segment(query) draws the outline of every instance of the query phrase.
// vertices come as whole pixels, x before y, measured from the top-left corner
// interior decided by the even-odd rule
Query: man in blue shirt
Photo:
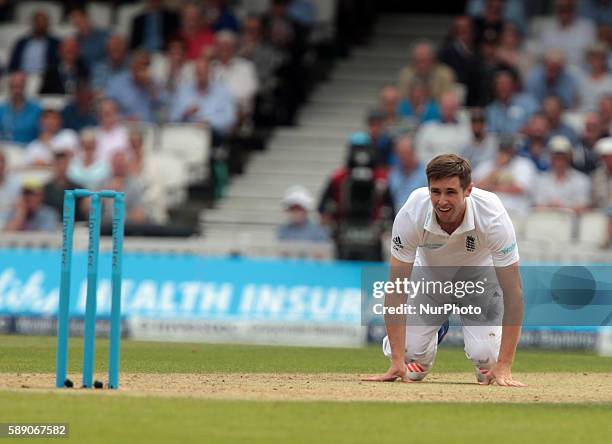
[[[559,50],[551,50],[544,56],[542,64],[532,69],[527,80],[527,90],[534,98],[540,102],[549,96],[553,95],[560,98],[565,108],[572,108],[575,106],[577,97],[577,86],[576,81],[565,67],[565,62],[563,52]]]
[[[79,45],[81,57],[87,62],[90,68],[96,63],[104,60],[106,53],[106,45],[109,35],[107,30],[94,27],[86,11],[82,8],[76,8],[71,12],[70,17],[71,22],[77,31],[75,36]]]
[[[513,75],[508,71],[501,71],[496,74],[494,82],[494,101],[486,107],[486,111],[488,127],[490,131],[498,134],[515,134],[521,131],[528,120],[538,109],[538,105],[534,98],[527,94],[517,91],[517,82]]]
[[[391,168],[388,179],[389,189],[393,200],[395,212],[399,212],[402,207],[412,192],[416,189],[427,186],[428,182],[424,167],[418,160],[413,146],[413,142],[410,136],[406,135],[397,139],[394,148],[398,163]]]
[[[181,85],[172,100],[169,113],[169,120],[175,122],[207,122],[218,136],[226,136],[236,122],[237,114],[235,102],[230,92],[222,83],[209,81],[209,62],[204,59],[198,59],[195,64],[195,80],[193,84]]]
[[[283,201],[283,205],[287,214],[287,222],[277,228],[277,239],[281,241],[308,242],[322,242],[329,241],[329,233],[319,224],[310,219],[309,214],[313,206],[313,200],[309,192],[303,186],[295,186],[289,188],[286,192]]]
[[[9,98],[7,102],[0,105],[0,139],[7,141],[24,144],[29,143],[37,137],[39,129],[39,120],[42,110],[40,106],[35,102],[26,99],[25,95],[26,75],[22,72],[13,72],[9,78]]]

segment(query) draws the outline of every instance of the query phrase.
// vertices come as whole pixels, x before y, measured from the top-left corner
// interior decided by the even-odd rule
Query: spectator
[[[483,108],[474,108],[471,112],[471,140],[464,146],[460,152],[460,156],[470,161],[473,170],[477,168],[482,162],[494,159],[497,153],[498,145],[497,137],[493,134],[487,131],[486,122],[486,116]]]
[[[505,65],[517,71],[522,79],[526,79],[531,69],[533,63],[531,54],[522,47],[522,37],[520,31],[514,23],[510,22],[506,22],[503,27],[499,42],[499,46],[496,49],[496,58],[501,65]]]
[[[12,211],[21,193],[21,185],[15,176],[9,174],[6,157],[3,151],[0,149],[0,232],[9,220]]]
[[[565,67],[564,57],[562,51],[558,50],[551,50],[544,55],[542,64],[533,68],[528,77],[527,82],[527,92],[533,97],[540,102],[549,96],[554,95],[560,98],[565,108],[573,108],[577,102],[577,85],[574,78]]]
[[[367,118],[367,140],[369,141],[369,145],[375,148],[378,159],[381,165],[389,166],[393,161],[392,157],[393,141],[386,131],[384,117],[379,111],[374,110],[370,112]]]
[[[525,18],[526,13],[525,9],[526,5],[524,0],[507,0],[502,2],[503,4],[503,16],[507,23],[510,22],[515,23],[523,29],[525,26],[526,16]],[[486,0],[468,0],[466,8],[466,12],[471,16],[481,16],[485,7]]]
[[[387,85],[382,87],[379,94],[379,102],[378,111],[383,115],[385,130],[391,138],[395,138],[401,135],[414,132],[416,124],[408,119],[406,119],[399,113],[400,101],[399,89],[393,85]]]
[[[411,64],[401,70],[399,83],[400,93],[404,96],[408,96],[409,92],[409,87],[414,79],[417,78],[425,82],[429,87],[429,89],[436,100],[440,100],[442,94],[452,89],[455,82],[455,76],[450,68],[436,60],[433,44],[427,41],[420,41],[413,47]]]
[[[424,162],[427,162],[437,155],[447,153],[458,153],[462,148],[468,144],[471,139],[471,132],[468,120],[459,114],[459,100],[456,93],[449,91],[443,95],[440,102],[441,114],[441,122],[431,121],[426,123],[421,126],[417,132],[415,138],[415,144],[419,158]]]
[[[578,4],[578,9],[579,15],[599,24],[603,24],[612,25],[612,2],[609,0],[581,0]]]
[[[594,171],[593,176],[592,199],[594,206],[604,210],[608,217],[608,228],[607,239],[604,246],[609,248],[612,244],[612,138],[608,137],[600,140],[596,145],[595,149],[601,160],[601,165]]]
[[[165,95],[162,87],[155,82],[150,73],[150,59],[149,54],[143,51],[138,51],[133,56],[130,65],[130,71],[119,75],[115,77],[109,82],[107,90],[107,97],[115,100],[119,107],[121,113],[124,118],[135,121],[154,122],[159,121],[159,114],[165,101]]]
[[[69,37],[62,41],[59,48],[59,63],[47,67],[44,73],[40,90],[40,94],[58,94],[62,95],[67,94],[73,95],[76,90],[76,86],[79,81],[88,81],[90,72],[86,63],[80,58],[78,42],[75,38]]]
[[[70,129],[62,129],[62,121],[60,112],[56,110],[47,109],[42,112],[40,119],[40,133],[38,138],[30,143],[26,149],[26,163],[31,166],[49,166],[53,165],[56,152],[61,151],[67,151],[74,152],[78,147],[78,138],[75,132]]]
[[[516,134],[522,130],[529,117],[535,113],[538,107],[537,102],[529,95],[518,91],[518,82],[515,76],[511,73],[507,71],[500,71],[495,75],[494,84],[494,101],[486,107],[487,121],[490,131],[499,134]]]
[[[289,4],[288,14],[295,22],[304,26],[313,27],[316,23],[318,13],[317,8],[313,3],[312,0],[291,0]]]
[[[466,16],[459,16],[454,19],[453,27],[445,45],[443,46],[438,55],[439,60],[452,68],[456,77],[458,82],[465,86],[467,92],[466,103],[467,106],[474,106],[478,101],[480,85],[479,84],[479,70],[480,64],[475,49],[472,22],[470,18]]]
[[[531,196],[537,175],[535,168],[529,160],[517,155],[517,149],[513,137],[505,136],[500,139],[499,150],[495,159],[483,162],[474,172],[473,177],[476,186],[495,193],[499,196],[504,206],[510,213],[522,218],[527,216],[531,202]]]
[[[586,60],[589,66],[589,70],[581,72],[579,79],[579,89],[582,110],[591,111],[595,110],[600,99],[605,95],[612,94],[612,76],[609,71],[606,47],[601,43],[595,43],[588,47]]]
[[[579,212],[586,210],[590,202],[590,184],[588,176],[572,168],[572,146],[570,140],[563,136],[554,136],[549,143],[549,150],[551,157],[551,170],[540,175],[537,180],[535,190],[535,204],[541,207],[564,208]]]
[[[59,43],[58,39],[49,34],[49,18],[47,13],[43,9],[35,11],[32,15],[32,28],[30,34],[19,39],[13,48],[10,59],[9,66],[9,71],[23,71],[27,73],[43,73],[47,67],[56,65],[58,61],[58,49]]]
[[[391,196],[393,200],[395,212],[399,212],[410,195],[415,189],[428,186],[428,182],[424,166],[418,159],[414,150],[412,138],[408,135],[404,135],[397,139],[395,143],[394,150],[398,161],[390,170],[388,179]]]
[[[106,56],[106,44],[109,37],[108,31],[94,26],[86,11],[81,7],[77,7],[70,12],[70,20],[76,31],[75,37],[80,49],[80,55],[90,68],[96,64],[104,60]]]
[[[15,72],[10,74],[9,79],[9,94],[8,101],[0,106],[0,136],[2,140],[25,144],[30,142],[36,138],[38,134],[38,130],[39,118],[42,111],[38,103],[27,99],[25,95],[26,75],[22,72]]]
[[[143,201],[144,195],[144,190],[139,180],[130,173],[127,154],[124,152],[116,152],[112,155],[111,166],[111,177],[103,188],[124,192],[125,194],[125,211],[127,224],[142,224],[147,223],[147,217]],[[103,205],[103,220],[109,222],[112,220],[112,205]]]
[[[538,171],[547,171],[550,167],[550,156],[547,144],[550,137],[550,129],[548,119],[542,113],[537,113],[530,118],[525,130],[526,139],[520,144],[519,151],[520,156],[531,160]]]
[[[254,101],[259,88],[255,66],[252,62],[241,57],[237,56],[237,36],[233,33],[229,31],[221,31],[217,35],[215,50],[216,57],[211,66],[211,75],[214,80],[224,83],[230,91],[236,102],[241,116],[250,115],[254,108]]]
[[[129,70],[129,62],[125,39],[119,35],[113,35],[108,40],[106,46],[106,56],[103,60],[96,63],[93,68],[92,85],[95,91],[99,92],[106,89],[111,80],[128,72]]]
[[[91,190],[99,190],[102,186],[110,178],[110,167],[107,161],[100,158],[96,153],[97,142],[96,137],[96,131],[92,128],[86,128],[80,132],[80,148],[76,155],[71,158],[68,170],[68,177],[69,181],[80,184],[84,187]]]
[[[95,109],[94,94],[90,86],[87,82],[78,82],[76,86],[75,97],[62,109],[62,119],[64,127],[79,132],[84,128],[97,126],[97,119]]]
[[[222,83],[210,80],[209,62],[205,59],[199,59],[195,64],[195,83],[181,85],[172,101],[169,116],[170,120],[176,122],[206,122],[212,127],[214,139],[220,141],[227,136],[237,121],[237,110],[231,93]]]
[[[600,116],[603,130],[604,134],[608,134],[612,135],[612,95],[606,95],[600,99],[598,108],[598,112]]]
[[[165,49],[171,37],[175,35],[178,29],[179,19],[177,13],[164,7],[162,0],[147,0],[146,5],[146,10],[134,18],[131,25],[130,49],[142,48],[151,53],[161,51]]]
[[[42,184],[34,180],[28,180],[22,186],[20,195],[12,211],[7,224],[5,225],[4,230],[8,232],[21,231],[34,231],[55,232],[59,227],[59,219],[58,215],[54,209],[44,204],[44,198]]]
[[[287,217],[287,222],[277,228],[277,239],[281,241],[306,242],[324,242],[329,241],[329,236],[326,230],[320,225],[312,220],[309,215],[313,207],[313,199],[309,192],[302,186],[293,186],[286,191],[283,200],[283,204]]]
[[[432,97],[427,83],[419,78],[415,78],[408,87],[408,96],[400,101],[399,108],[399,113],[403,119],[411,120],[414,128],[425,122],[432,121],[441,121],[441,116],[440,109],[437,103]]]
[[[495,78],[500,71],[508,71],[514,75],[515,71],[508,65],[503,65],[497,57],[498,41],[490,37],[484,39],[479,46],[480,68],[479,72],[480,86],[478,101],[479,106],[485,106],[491,103],[494,99],[494,84]],[[518,73],[516,77],[518,80]]]
[[[82,188],[82,184],[74,182],[68,177],[68,170],[72,157],[72,151],[57,150],[54,154],[53,171],[53,178],[44,187],[44,203],[55,210],[58,217],[61,217],[63,208],[64,191]]]
[[[573,167],[582,172],[590,175],[599,165],[599,161],[598,156],[595,150],[595,146],[598,141],[604,137],[609,137],[608,133],[604,131],[599,114],[594,111],[585,115],[584,122],[584,128],[580,138],[579,143],[575,146],[573,156]]]
[[[178,85],[188,84],[194,81],[194,66],[192,62],[187,61],[184,42],[181,40],[176,39],[170,41],[167,46],[166,59],[167,63],[165,65],[163,74],[160,78],[156,78],[157,82],[164,84],[166,91],[171,94],[177,90]]]
[[[215,34],[204,24],[202,16],[202,11],[199,5],[195,3],[187,3],[183,8],[181,14],[181,26],[178,32],[178,36],[184,41],[186,49],[186,55],[189,60],[194,60],[207,53],[209,49],[214,48],[215,38]]]
[[[483,14],[474,19],[474,34],[476,45],[480,45],[480,43],[486,39],[492,39],[499,40],[504,24],[503,12],[504,12],[504,0],[486,0]]]
[[[563,122],[562,117],[564,111],[561,99],[557,96],[550,96],[545,98],[542,104],[542,110],[548,121],[550,130],[550,136],[562,135],[569,139],[573,145],[577,143],[578,137],[573,128]]]
[[[582,64],[585,50],[589,44],[595,40],[596,35],[594,25],[589,20],[576,15],[576,0],[555,0],[555,18],[550,22],[541,24],[539,41],[540,49],[540,53],[544,54],[552,49],[562,49],[566,57],[566,61],[571,65],[578,66]]]
[[[128,132],[125,126],[121,125],[119,121],[119,115],[116,103],[110,99],[106,99],[99,104],[98,118],[100,126],[96,129],[96,154],[99,159],[109,162],[115,152],[125,152],[128,148]]]
[[[240,30],[240,22],[227,4],[227,0],[207,0],[205,9],[206,13],[206,16],[209,28],[216,32],[226,30],[238,33]]]

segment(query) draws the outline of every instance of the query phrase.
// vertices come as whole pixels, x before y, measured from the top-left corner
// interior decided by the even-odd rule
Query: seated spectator
[[[185,42],[186,54],[188,60],[194,60],[204,55],[214,47],[215,39],[215,35],[206,25],[203,20],[203,15],[200,6],[196,3],[188,3],[183,6],[181,13],[181,23],[178,32],[178,36]]]
[[[95,108],[94,93],[87,82],[78,82],[76,86],[75,96],[66,105],[62,111],[62,119],[64,127],[79,132],[84,128],[97,126],[97,120]]]
[[[506,209],[517,216],[523,218],[527,216],[531,202],[531,196],[537,175],[536,169],[529,160],[517,155],[517,149],[513,137],[505,136],[500,139],[499,150],[495,159],[483,162],[474,172],[473,177],[475,185],[479,188],[496,193],[500,198]]]
[[[522,47],[522,37],[520,31],[514,23],[510,22],[506,22],[503,27],[499,41],[499,45],[496,49],[496,57],[500,64],[508,66],[517,71],[522,79],[526,79],[533,65],[532,55]]]
[[[595,207],[604,210],[608,217],[608,227],[607,240],[604,246],[609,248],[612,244],[612,138],[608,137],[600,140],[596,145],[595,149],[601,160],[601,164],[594,172],[592,176],[593,180],[592,185],[592,201]]]
[[[542,104],[542,111],[548,121],[550,130],[550,136],[562,135],[569,139],[573,145],[577,143],[578,137],[573,128],[563,122],[562,117],[564,110],[561,99],[557,96],[550,96],[545,98]]]
[[[20,196],[21,190],[21,186],[18,179],[14,175],[9,174],[6,157],[3,151],[0,149],[0,232],[8,222],[15,205]]]
[[[481,163],[495,158],[498,150],[498,141],[495,135],[487,131],[486,120],[486,116],[482,108],[473,108],[470,114],[471,120],[471,140],[461,149],[460,153],[461,157],[469,161],[474,171]]]
[[[393,140],[386,131],[384,120],[384,116],[378,111],[374,110],[368,114],[366,123],[367,125],[367,131],[366,135],[370,145],[375,149],[378,156],[378,160],[381,165],[389,166],[393,161]]]
[[[581,110],[594,111],[599,101],[603,96],[612,94],[612,75],[609,70],[606,47],[601,43],[595,43],[588,47],[586,59],[588,66],[588,70],[583,70],[579,77],[579,91],[581,102]]]
[[[58,61],[58,52],[59,40],[49,33],[49,18],[47,12],[41,9],[36,11],[32,14],[32,19],[31,23],[32,27],[30,34],[23,37],[18,40],[12,50],[9,65],[9,71],[23,71],[27,73],[43,73],[47,67],[56,65]]]
[[[606,95],[600,99],[598,106],[598,114],[600,115],[602,127],[604,134],[612,135],[612,95]]]
[[[104,161],[110,162],[110,160],[116,152],[125,152],[128,148],[128,133],[127,128],[120,123],[118,109],[116,103],[110,99],[105,99],[100,103],[98,114],[99,126],[96,130],[96,151],[97,157]]]
[[[134,50],[140,48],[152,53],[164,50],[171,37],[175,35],[177,31],[179,22],[178,14],[172,10],[165,8],[162,0],[147,0],[145,11],[133,18],[131,25],[130,44],[130,49]]]
[[[417,155],[421,161],[427,162],[436,156],[445,153],[457,153],[471,141],[471,133],[469,121],[459,114],[459,110],[460,104],[456,93],[449,91],[443,95],[440,102],[441,116],[441,121],[432,121],[424,123],[417,132],[415,138],[415,145],[417,149]]]
[[[492,39],[499,40],[504,24],[504,19],[503,15],[504,11],[504,0],[486,0],[483,12],[474,19],[474,32],[475,42],[478,47],[485,39]]]
[[[603,24],[612,25],[612,5],[610,0],[581,0],[578,4],[578,11],[579,15],[599,24]]]
[[[573,157],[573,167],[582,172],[589,175],[599,166],[599,159],[594,147],[598,141],[605,137],[609,137],[608,133],[604,131],[599,114],[594,111],[585,115],[584,122],[584,128],[578,143],[574,148]]]
[[[535,189],[535,205],[541,207],[570,209],[577,212],[585,211],[590,203],[590,184],[588,176],[572,168],[572,146],[570,140],[562,136],[555,136],[550,140],[549,147],[551,159],[551,169],[538,177]]]
[[[395,212],[399,212],[412,192],[416,189],[428,186],[428,182],[423,163],[419,161],[414,150],[412,138],[408,135],[404,135],[397,139],[394,146],[395,155],[399,161],[390,169],[388,179],[389,189],[394,205]]]
[[[123,192],[125,193],[125,206],[126,224],[143,224],[148,222],[146,211],[143,201],[144,195],[144,190],[138,178],[133,176],[130,172],[128,158],[126,152],[116,152],[112,155],[111,164],[111,177],[106,183],[103,188]],[[102,219],[107,222],[112,221],[112,205],[103,205]]]
[[[525,2],[522,0],[506,0],[501,2],[503,9],[503,17],[507,23],[511,22],[521,27],[521,30],[525,28],[526,24],[526,19]],[[466,13],[473,17],[477,17],[482,15],[485,8],[486,0],[467,0]]]
[[[53,168],[53,178],[44,187],[44,203],[56,211],[58,218],[61,217],[63,210],[64,191],[82,188],[82,184],[74,182],[68,177],[68,170],[72,157],[72,152],[59,150],[55,152]]]
[[[313,220],[309,215],[313,208],[313,199],[308,191],[303,186],[293,186],[286,191],[283,200],[283,204],[287,217],[287,222],[279,226],[277,230],[277,239],[281,241],[304,242],[322,242],[329,241],[329,235],[326,229]]]
[[[491,103],[494,99],[494,85],[497,74],[501,71],[508,71],[518,79],[518,75],[514,69],[509,65],[505,65],[501,63],[497,55],[498,41],[490,37],[486,37],[481,43],[478,49],[480,62],[479,75],[480,86],[477,104],[482,107]]]
[[[105,59],[106,55],[106,46],[109,35],[107,30],[96,27],[92,22],[85,9],[81,7],[77,7],[70,12],[70,22],[76,30],[75,36],[80,50],[80,54],[87,66],[91,67]]]
[[[395,86],[391,85],[387,85],[382,87],[379,94],[379,100],[378,111],[383,115],[385,130],[389,136],[393,139],[401,135],[409,133],[413,133],[417,125],[412,121],[401,116],[399,111],[400,105],[400,100],[399,89]]]
[[[439,60],[452,68],[458,82],[465,86],[467,92],[466,103],[467,106],[474,106],[478,101],[479,91],[480,87],[479,82],[479,67],[480,63],[475,49],[472,22],[470,18],[466,16],[459,16],[454,19],[453,26],[445,44],[438,54]]]
[[[259,88],[255,66],[252,62],[241,57],[237,56],[237,47],[238,43],[236,35],[229,31],[222,31],[217,34],[215,49],[215,58],[211,64],[211,75],[214,80],[224,83],[232,94],[236,102],[241,116],[247,116],[251,114],[254,108],[255,97]]]
[[[578,66],[582,64],[584,52],[588,45],[595,40],[596,34],[594,24],[587,19],[576,16],[576,0],[555,0],[554,19],[541,25],[540,30],[539,48],[542,55],[553,49],[562,49],[566,57],[566,61],[571,65]]]
[[[86,62],[79,57],[79,47],[76,39],[69,37],[62,41],[59,48],[59,60],[58,64],[48,66],[44,73],[40,90],[40,94],[74,94],[76,90],[76,86],[79,81],[88,81],[90,72]]]
[[[577,91],[577,85],[575,79],[566,68],[563,53],[559,50],[551,50],[544,55],[542,63],[532,69],[528,76],[526,90],[533,97],[540,102],[549,96],[554,95],[559,97],[562,101],[565,108],[573,108],[576,104],[578,100]]]
[[[119,35],[113,35],[108,40],[106,46],[106,57],[93,66],[92,79],[92,85],[95,91],[98,92],[105,90],[112,79],[119,76],[123,75],[129,71],[129,61],[125,39]]]
[[[525,139],[519,145],[519,155],[532,161],[538,171],[547,171],[550,167],[550,156],[547,144],[550,138],[550,129],[548,120],[542,113],[536,113],[529,121],[525,129]]]
[[[219,141],[227,136],[237,121],[237,109],[231,93],[222,82],[211,81],[209,61],[201,57],[195,64],[195,81],[190,84],[182,84],[171,101],[169,120],[175,122],[204,122],[209,124],[213,131],[213,138]]]
[[[455,81],[455,77],[451,69],[444,64],[437,61],[433,44],[427,41],[420,41],[413,47],[411,64],[402,69],[400,73],[399,87],[401,95],[407,97],[409,94],[409,88],[414,79],[419,79],[427,84],[431,93],[436,100],[440,100],[443,93],[453,89]]]
[[[538,109],[538,104],[530,95],[523,93],[518,90],[518,83],[516,78],[508,71],[500,71],[495,75],[494,86],[494,101],[486,107],[487,119],[489,130],[498,134],[515,134],[520,132],[528,120]]]
[[[157,122],[162,108],[166,99],[165,94],[162,87],[155,82],[150,73],[150,59],[149,54],[143,51],[138,51],[133,56],[131,60],[129,72],[116,76],[109,82],[106,94],[107,97],[115,100],[123,117],[129,120],[145,122]]]
[[[0,139],[7,141],[25,144],[30,142],[36,138],[38,134],[39,128],[38,129],[40,115],[42,111],[38,103],[26,98],[25,94],[26,76],[23,72],[15,72],[10,74],[8,81],[8,87],[9,89],[7,102],[0,105]]]
[[[416,77],[408,87],[408,96],[400,101],[399,108],[399,113],[403,119],[411,120],[415,128],[424,122],[433,121],[441,121],[441,116],[440,109],[437,103],[430,94],[427,83],[417,78]]]
[[[42,184],[35,180],[28,180],[22,186],[20,196],[11,212],[8,222],[4,227],[4,231],[11,232],[20,231],[30,231],[53,232],[60,228],[60,223],[58,214],[54,209],[44,204],[44,197]]]
[[[154,79],[159,83],[164,85],[166,91],[170,94],[175,93],[179,85],[192,83],[194,79],[194,63],[187,61],[184,42],[176,39],[170,41],[167,46],[165,69],[161,77]]]
[[[240,30],[240,23],[238,19],[227,4],[227,0],[207,0],[205,9],[209,28],[216,32],[226,30],[238,33]]]
[[[96,153],[97,142],[96,137],[96,131],[92,128],[88,128],[81,131],[80,136],[80,148],[76,154],[71,159],[68,170],[68,178],[71,182],[80,184],[85,188],[92,190],[99,190],[102,186],[110,178],[110,167],[108,162],[100,158]]]
[[[42,112],[40,119],[40,130],[39,137],[26,146],[26,163],[31,166],[35,166],[44,167],[53,165],[56,152],[63,151],[75,152],[79,145],[77,135],[72,129],[62,129],[62,121],[60,112],[52,109],[47,109]]]

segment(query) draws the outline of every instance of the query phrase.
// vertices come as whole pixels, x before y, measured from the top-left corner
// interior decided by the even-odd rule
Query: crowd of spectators
[[[126,192],[127,222],[134,224],[162,224],[168,221],[168,213],[158,178],[163,174],[148,162],[143,133],[147,124],[181,123],[206,124],[212,133],[213,183],[227,177],[227,156],[234,141],[260,143],[272,126],[293,124],[296,111],[305,98],[310,82],[309,74],[314,52],[309,37],[316,19],[316,10],[308,0],[272,0],[270,9],[262,15],[237,15],[229,1],[207,0],[167,3],[161,0],[146,0],[143,11],[133,18],[128,35],[96,26],[84,7],[67,10],[64,18],[74,31],[63,39],[56,36],[48,14],[43,7],[32,14],[29,32],[19,37],[10,52],[6,65],[1,67],[6,87],[0,105],[0,139],[4,145],[20,146],[23,152],[21,168],[30,171],[38,169],[46,172],[51,182],[43,183],[40,178],[17,185],[8,166],[8,154],[0,149],[0,230],[56,230],[60,215],[63,191],[74,187],[94,189],[110,188]],[[61,108],[44,105],[44,97],[62,96]],[[35,95],[26,93],[33,77],[41,80]],[[11,21],[3,8],[2,20]]]
[[[518,0],[468,1],[467,14],[454,18],[447,37],[437,46],[426,40],[416,41],[411,47],[408,63],[398,74],[398,84],[381,87],[377,107],[367,118],[366,143],[377,153],[379,165],[386,169],[385,184],[391,192],[394,210],[398,211],[413,190],[424,185],[424,166],[436,155],[450,152],[460,154],[472,162],[474,185],[498,194],[512,216],[518,220],[526,218],[532,208],[560,208],[580,214],[586,210],[602,211],[609,216],[608,248],[612,240],[612,55],[612,2],[605,0],[554,0],[551,16],[527,18],[524,1]],[[373,128],[373,116],[381,124]]]

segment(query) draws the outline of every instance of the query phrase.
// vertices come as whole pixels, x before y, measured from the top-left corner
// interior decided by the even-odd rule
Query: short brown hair
[[[471,175],[472,169],[469,161],[454,154],[445,154],[443,155],[438,155],[429,162],[426,169],[426,174],[429,182],[445,178],[458,177],[462,188],[465,189],[472,183]]]

